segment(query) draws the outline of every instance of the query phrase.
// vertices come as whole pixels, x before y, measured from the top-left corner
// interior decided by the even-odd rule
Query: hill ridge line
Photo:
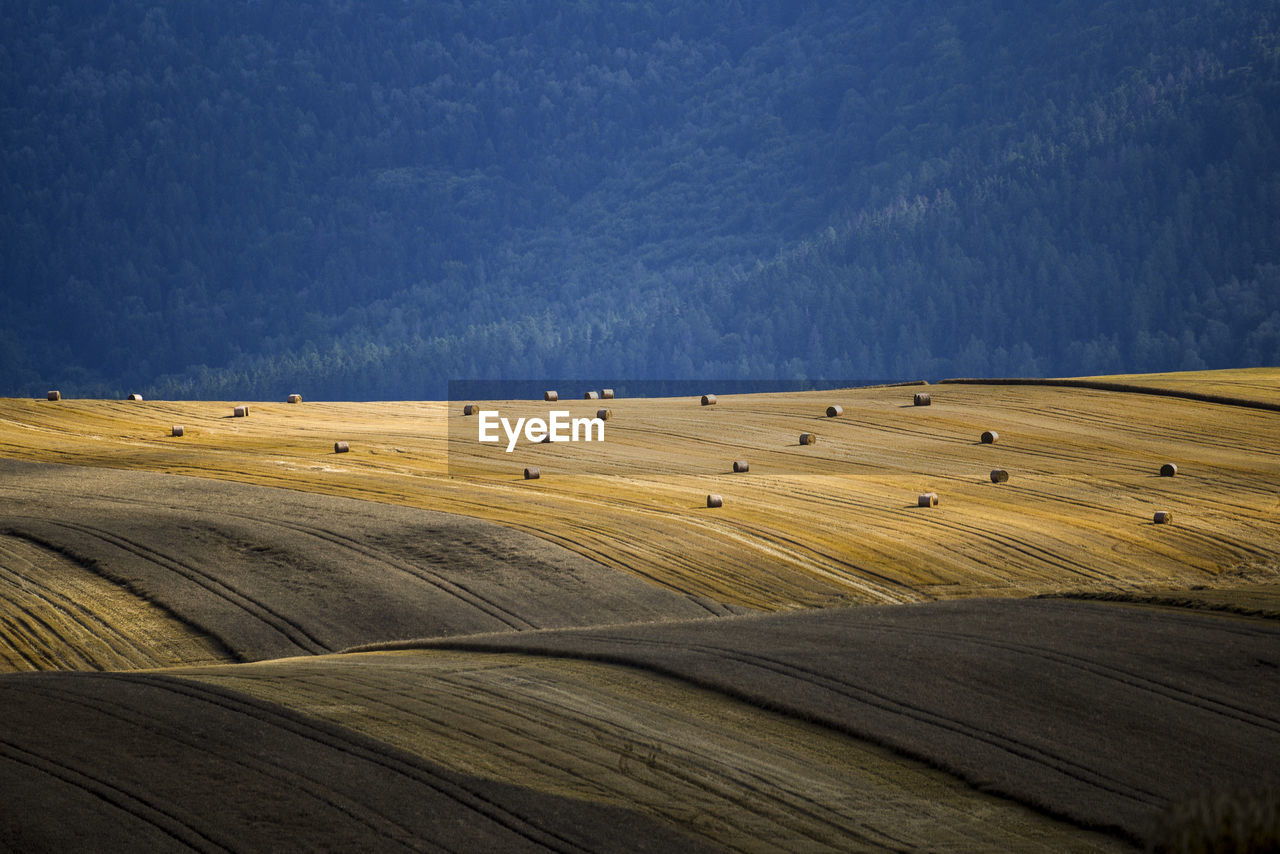
[[[1196,401],[1276,412],[1280,412],[1280,404],[1207,393],[1096,380],[1040,378],[950,378],[937,381],[937,384],[994,385],[1017,385],[1078,388],[1179,398]]]

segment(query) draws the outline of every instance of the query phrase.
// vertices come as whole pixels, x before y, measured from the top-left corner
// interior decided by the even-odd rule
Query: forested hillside
[[[0,394],[124,394],[170,397],[422,398],[443,395],[445,379],[543,376],[909,378],[951,375],[1064,375],[1280,364],[1280,12],[1265,0],[1053,0],[1031,4],[993,0],[776,3],[750,0],[351,2],[341,0],[0,2]]]

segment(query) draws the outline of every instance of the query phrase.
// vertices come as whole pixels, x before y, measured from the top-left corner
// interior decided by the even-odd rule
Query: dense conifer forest
[[[455,0],[439,2],[63,0],[0,0],[0,394],[125,394],[180,398],[418,398],[443,396],[445,379],[562,376],[908,379],[949,376],[1062,375],[1280,364],[1280,10],[1265,0],[953,0],[861,0],[857,2]]]

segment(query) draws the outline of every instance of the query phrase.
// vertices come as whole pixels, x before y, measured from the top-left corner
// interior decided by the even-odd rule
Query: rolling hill
[[[1270,798],[1280,734],[1274,712],[1280,647],[1278,371],[1100,378],[1053,384],[944,383],[766,395],[611,400],[604,443],[521,445],[512,454],[478,442],[460,403],[251,403],[249,417],[232,417],[233,403],[0,399],[0,674],[0,832],[28,848],[80,849],[132,837],[157,850],[492,847],[562,850],[1122,850],[1179,834],[1169,815],[1218,795]],[[547,410],[541,401],[486,402],[511,415]],[[563,408],[580,415],[600,405],[567,388]],[[923,491],[938,492],[937,506],[917,506]]]

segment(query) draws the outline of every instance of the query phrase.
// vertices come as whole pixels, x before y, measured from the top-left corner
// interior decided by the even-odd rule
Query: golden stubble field
[[[0,401],[0,455],[24,459],[197,475],[459,513],[511,526],[673,590],[753,608],[775,610],[857,602],[908,602],[982,595],[1019,596],[1058,592],[1121,593],[1273,580],[1280,544],[1280,414],[1165,397],[1065,388],[944,384],[930,387],[932,406],[912,406],[913,386],[760,396],[721,396],[715,406],[701,407],[696,398],[610,401],[605,443],[519,446],[513,454],[471,440],[476,418],[462,415],[462,403],[252,403],[249,418],[231,418],[234,402]],[[1280,371],[1243,371],[1147,379],[1164,387],[1206,387],[1271,401],[1280,396]],[[508,401],[495,404],[505,416],[546,415],[549,403]],[[567,399],[557,406],[590,417],[602,402]],[[916,507],[922,492],[938,492],[938,507]],[[1008,483],[993,484],[988,474],[996,467],[1009,471]],[[1173,525],[1153,524],[1157,509],[1173,513]],[[706,508],[708,493],[723,494],[724,508]],[[1158,476],[1166,461],[1179,466],[1176,478]],[[524,467],[539,466],[542,478],[524,481]],[[749,460],[749,473],[731,473],[736,459]],[[798,444],[804,431],[819,435],[815,446]],[[824,417],[830,404],[844,406],[842,417]],[[980,443],[984,430],[998,433],[996,444]],[[350,453],[333,453],[338,440],[349,442]],[[185,426],[183,438],[169,436],[174,424]]]
[[[0,729],[0,838],[21,850],[316,850],[804,850],[1119,851],[1160,838],[1168,805],[1219,792],[1280,786],[1280,627],[1280,411],[1061,385],[940,384],[770,395],[592,401],[560,388],[564,402],[491,401],[506,417],[612,410],[603,444],[520,445],[513,454],[475,441],[476,421],[459,402],[250,402],[249,417],[231,416],[239,402],[0,401]],[[1121,378],[1125,384],[1280,403],[1280,369]],[[918,507],[920,493],[937,492],[938,506]]]

